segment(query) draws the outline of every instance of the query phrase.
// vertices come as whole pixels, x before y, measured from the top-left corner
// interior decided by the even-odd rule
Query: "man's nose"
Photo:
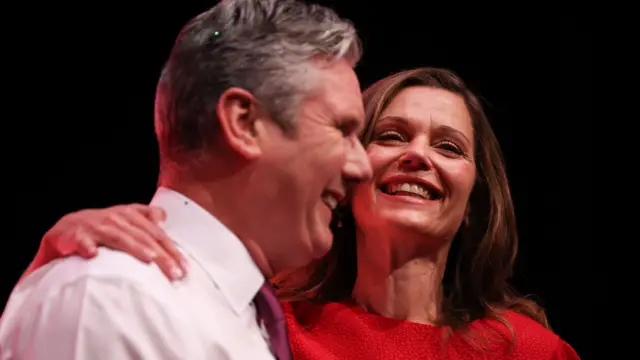
[[[346,179],[345,180],[357,182],[362,182],[370,180],[373,174],[371,164],[368,156],[361,142],[356,138],[354,138],[351,148],[347,156],[347,160],[343,172]]]

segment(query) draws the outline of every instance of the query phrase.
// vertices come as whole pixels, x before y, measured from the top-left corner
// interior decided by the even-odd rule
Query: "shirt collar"
[[[166,213],[166,219],[162,226],[170,237],[202,267],[213,282],[221,291],[234,311],[239,314],[250,304],[265,281],[264,277],[239,238],[209,212],[205,210],[194,201],[175,191],[164,187],[159,187],[149,205],[162,208]]]

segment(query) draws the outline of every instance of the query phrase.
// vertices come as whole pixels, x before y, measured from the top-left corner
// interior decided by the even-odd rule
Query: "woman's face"
[[[470,115],[462,97],[449,91],[423,86],[405,88],[392,100],[376,122],[367,152],[373,168],[373,177],[370,182],[357,185],[353,190],[352,207],[358,228],[365,234],[387,232],[403,234],[418,233],[439,243],[451,240],[457,231],[465,215],[469,198],[475,181],[474,145],[474,134]]]

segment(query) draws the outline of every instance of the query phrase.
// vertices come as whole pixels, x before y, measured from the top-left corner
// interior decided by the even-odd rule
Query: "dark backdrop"
[[[591,131],[590,89],[591,67],[590,40],[575,11],[563,13],[553,9],[490,9],[462,11],[463,4],[446,9],[418,5],[419,1],[371,2],[324,1],[355,22],[364,39],[365,55],[357,71],[363,87],[395,71],[420,66],[448,67],[458,73],[487,101],[487,110],[504,151],[518,219],[521,243],[514,283],[522,293],[535,294],[547,309],[553,329],[573,345],[584,359],[591,358],[591,336],[592,300],[585,296],[593,270],[591,259],[591,201],[593,189],[588,172],[593,160],[589,158]],[[179,30],[188,19],[208,7],[212,2],[184,1],[144,8],[96,4],[66,9],[63,4],[25,18],[16,30],[21,46],[5,53],[22,62],[20,70],[5,68],[5,75],[18,75],[20,83],[13,92],[19,97],[18,114],[3,117],[18,130],[4,132],[4,142],[9,145],[8,158],[16,162],[9,178],[11,182],[13,236],[5,242],[0,304],[4,304],[9,292],[35,252],[42,234],[63,214],[83,208],[149,200],[155,188],[158,161],[153,126],[153,98],[159,71]]]

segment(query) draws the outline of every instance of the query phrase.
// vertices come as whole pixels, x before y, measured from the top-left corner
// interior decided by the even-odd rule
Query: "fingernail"
[[[149,249],[145,249],[144,251],[146,256],[151,260],[155,259],[157,257],[157,253],[154,251]]]
[[[186,260],[182,259],[181,261],[180,259],[180,264],[181,268],[185,271],[188,271],[188,262]]]
[[[175,279],[180,279],[182,278],[184,274],[182,270],[178,267],[177,266],[173,266],[171,270],[171,274],[174,280]]]

